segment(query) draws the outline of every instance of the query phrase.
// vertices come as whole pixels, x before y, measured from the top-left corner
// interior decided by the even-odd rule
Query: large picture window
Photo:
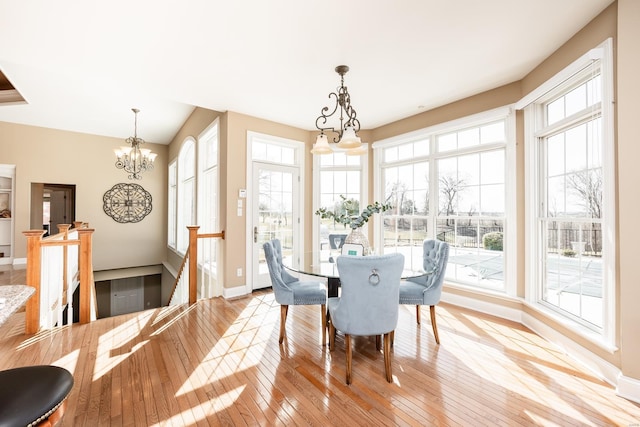
[[[508,109],[503,109],[484,115],[460,120],[406,136],[401,141],[385,141],[374,145],[379,153],[381,168],[381,189],[384,193],[384,201],[392,205],[393,209],[383,214],[382,244],[385,252],[402,252],[415,269],[422,266],[422,241],[427,238],[442,240],[450,244],[450,253],[446,276],[448,282],[503,291],[505,290],[505,234],[507,218],[506,164]]]

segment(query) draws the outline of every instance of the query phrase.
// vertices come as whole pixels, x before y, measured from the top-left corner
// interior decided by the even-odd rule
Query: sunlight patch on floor
[[[190,393],[210,383],[235,374],[239,371],[255,366],[260,357],[264,352],[269,338],[260,332],[261,327],[265,324],[255,317],[255,312],[260,311],[265,304],[270,309],[271,303],[260,298],[252,298],[252,300],[238,316],[207,354],[202,361],[193,371],[187,380],[176,393],[176,397]],[[252,353],[258,352],[257,359],[247,357],[247,353],[250,349]]]
[[[167,419],[161,421],[160,423],[152,424],[152,426],[166,426],[193,425],[200,421],[213,420],[217,412],[223,411],[233,405],[244,391],[246,385],[242,385],[230,391],[220,395],[208,401],[192,407]]]

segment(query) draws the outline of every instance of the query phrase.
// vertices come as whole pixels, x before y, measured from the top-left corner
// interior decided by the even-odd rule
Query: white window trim
[[[419,140],[430,140],[430,146],[429,155],[424,157],[430,161],[430,182],[438,178],[434,175],[437,171],[432,162],[440,158],[477,152],[481,152],[500,147],[505,149],[505,242],[507,248],[517,248],[517,218],[516,214],[517,200],[515,194],[517,172],[516,167],[516,129],[515,112],[512,105],[507,105],[445,122],[414,131],[377,141],[373,143],[374,185],[374,197],[379,197],[383,189],[381,167],[383,149]],[[466,127],[471,127],[498,120],[505,120],[506,126],[506,144],[486,144],[471,147],[460,150],[438,153],[435,149],[435,134],[440,134]],[[499,295],[517,296],[517,271],[516,264],[517,256],[515,250],[507,250],[504,254],[505,260],[504,291],[500,291]],[[492,295],[496,294],[496,290],[462,284],[447,284],[453,287],[458,287]],[[430,217],[432,221],[431,230],[435,229],[436,214],[430,213]],[[381,227],[376,227],[374,238],[379,238],[381,231]],[[431,204],[435,206],[432,199]]]
[[[613,51],[613,40],[609,38],[595,48],[589,51],[516,103],[516,108],[525,110],[525,162],[525,240],[528,244],[526,249],[525,266],[525,299],[530,306],[542,312],[606,351],[612,352],[616,350],[616,288],[617,278],[615,268],[616,262],[616,245],[615,234],[616,226],[614,116]],[[583,327],[538,303],[539,295],[539,271],[534,261],[538,259],[541,249],[537,244],[540,240],[536,224],[536,213],[540,202],[536,188],[542,178],[537,167],[540,161],[535,130],[541,127],[543,118],[534,104],[541,101],[549,92],[592,64],[594,59],[600,59],[603,90],[601,103],[603,136],[603,214],[602,218],[603,230],[603,328],[602,335]]]

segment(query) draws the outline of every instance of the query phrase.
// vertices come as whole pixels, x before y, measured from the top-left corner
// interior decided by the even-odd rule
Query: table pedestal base
[[[340,286],[340,279],[336,277],[328,277],[327,279],[328,291],[328,298],[334,297],[338,297],[338,289]]]

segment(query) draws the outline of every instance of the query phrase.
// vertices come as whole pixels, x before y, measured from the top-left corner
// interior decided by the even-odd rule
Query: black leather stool
[[[66,398],[72,389],[74,382],[73,376],[66,369],[55,366],[30,366],[0,371],[0,427],[27,426],[46,424],[49,420],[49,425],[53,425],[62,418]]]

